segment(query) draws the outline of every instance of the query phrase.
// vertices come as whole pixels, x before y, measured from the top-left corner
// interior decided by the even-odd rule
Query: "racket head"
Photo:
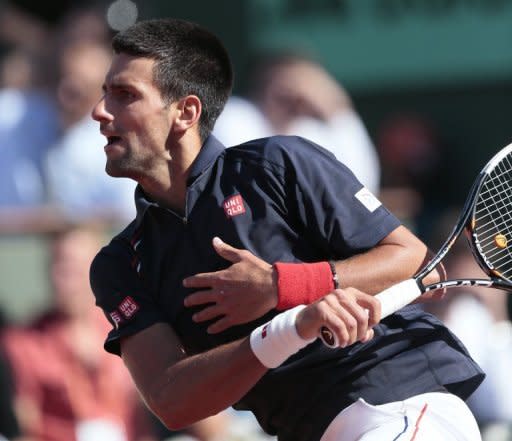
[[[512,144],[509,144],[495,155],[487,164],[479,175],[478,191],[474,195],[470,216],[466,225],[467,239],[472,252],[480,267],[493,279],[497,279],[507,283],[512,287]]]

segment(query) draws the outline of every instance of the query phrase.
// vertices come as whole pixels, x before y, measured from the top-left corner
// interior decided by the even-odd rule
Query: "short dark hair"
[[[153,73],[155,82],[165,100],[173,101],[190,94],[197,95],[202,104],[202,113],[199,123],[200,138],[204,141],[213,129],[216,120],[222,111],[231,92],[233,81],[233,72],[229,55],[220,40],[212,33],[192,22],[170,18],[141,21],[119,33],[113,38],[112,45],[115,53],[125,53],[132,56],[146,57],[156,60]]]

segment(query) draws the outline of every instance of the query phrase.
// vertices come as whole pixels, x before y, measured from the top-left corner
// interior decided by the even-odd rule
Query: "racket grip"
[[[382,319],[390,315],[396,311],[407,305],[420,296],[421,296],[422,292],[415,279],[408,279],[398,283],[382,291],[375,296],[381,302],[381,319]]]
[[[407,279],[388,288],[375,295],[375,297],[381,302],[381,320],[410,303],[417,298],[421,296],[422,292],[415,279]],[[319,336],[325,346],[332,348],[336,348],[339,347],[339,342],[337,336],[329,329],[324,325],[320,330]]]

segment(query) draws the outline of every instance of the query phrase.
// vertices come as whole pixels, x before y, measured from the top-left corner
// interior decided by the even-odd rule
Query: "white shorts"
[[[481,436],[474,417],[464,401],[452,394],[436,392],[418,395],[402,401],[373,406],[360,399],[339,413],[327,428],[320,441],[481,441]]]

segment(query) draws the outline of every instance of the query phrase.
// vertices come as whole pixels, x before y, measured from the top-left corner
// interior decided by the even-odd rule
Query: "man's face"
[[[109,175],[116,177],[128,177],[139,180],[156,172],[162,167],[166,167],[169,159],[168,140],[172,124],[172,117],[176,105],[166,103],[153,81],[153,68],[156,61],[146,58],[134,57],[124,54],[118,54],[114,57],[103,87],[104,95],[92,112],[93,118],[99,122],[101,132],[107,139],[105,150],[107,158],[106,170]]]

